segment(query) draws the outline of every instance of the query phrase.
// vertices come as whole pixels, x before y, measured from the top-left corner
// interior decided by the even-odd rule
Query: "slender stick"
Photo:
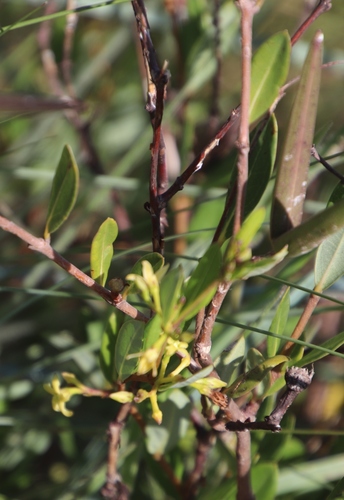
[[[240,113],[240,108],[236,107],[231,113],[228,119],[222,126],[214,138],[201,152],[175,181],[168,190],[163,193],[159,198],[159,203],[163,208],[168,202],[178,191],[183,190],[184,186],[191,176],[202,168],[205,159],[214,148],[218,146],[220,141],[226,134],[236,121]]]
[[[330,165],[317,151],[315,145],[313,145],[311,149],[311,155],[319,162],[329,171],[334,175],[340,180],[343,185],[344,183],[344,176],[341,174]]]
[[[332,5],[330,0],[319,0],[319,2],[315,8],[308,17],[297,30],[291,39],[291,45],[293,46],[300,38],[304,33],[314,22],[319,16],[331,9]]]
[[[239,500],[254,500],[255,498],[252,491],[250,478],[251,460],[251,436],[249,430],[244,430],[246,431],[236,433],[237,437],[236,455],[237,463],[237,485],[238,489],[236,498]]]
[[[153,234],[152,239],[153,247],[153,251],[163,253],[164,243],[164,228],[167,223],[165,214],[161,214],[163,207],[159,203],[159,194],[166,188],[167,180],[167,168],[165,156],[165,145],[161,128],[164,108],[164,102],[169,76],[166,62],[161,69],[160,67],[150,34],[150,28],[145,7],[143,0],[133,0],[132,4],[135,15],[136,23],[142,50],[147,80],[147,99],[146,108],[149,113],[153,130],[153,139],[151,147],[150,184],[149,190],[150,194],[150,201],[145,206],[151,215],[152,228]]]
[[[30,249],[38,252],[44,255],[54,262],[87,287],[91,289],[106,301],[106,302],[120,310],[132,318],[142,321],[147,322],[148,318],[122,298],[121,294],[117,293],[116,294],[100,285],[94,280],[68,261],[53,249],[47,241],[42,238],[38,238],[32,235],[22,228],[0,215],[0,226],[2,229],[15,235],[28,244]]]
[[[129,490],[121,481],[121,479],[117,471],[118,455],[121,434],[122,430],[131,410],[131,404],[127,403],[121,407],[116,418],[109,424],[108,431],[109,446],[108,451],[107,476],[106,482],[101,491],[103,498],[108,499],[115,500],[119,499],[124,500],[129,498]]]
[[[314,311],[321,297],[316,295],[311,294],[309,298],[306,306],[302,313],[302,314],[291,336],[291,339],[299,339],[302,333],[306,327],[312,314]],[[281,352],[282,356],[283,355],[289,356],[294,344],[292,341],[286,343]]]
[[[236,3],[241,12],[242,59],[242,80],[241,103],[241,115],[237,145],[238,150],[237,175],[237,179],[236,208],[234,217],[233,234],[236,234],[239,230],[243,221],[244,213],[245,195],[248,176],[248,158],[250,146],[249,143],[249,121],[251,70],[252,48],[252,27],[254,15],[260,10],[255,0],[238,0]]]

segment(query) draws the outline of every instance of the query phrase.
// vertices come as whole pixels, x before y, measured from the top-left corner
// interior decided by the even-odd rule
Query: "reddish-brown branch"
[[[106,302],[120,310],[132,318],[142,321],[147,322],[148,318],[122,298],[121,294],[115,294],[102,286],[71,263],[54,250],[48,242],[42,238],[38,238],[32,235],[22,228],[0,215],[0,226],[2,229],[15,235],[28,244],[29,248],[44,255],[66,271],[84,285],[91,289],[106,301]]]
[[[332,5],[330,0],[319,0],[319,2],[315,8],[308,17],[297,30],[291,39],[291,45],[293,46],[300,38],[304,33],[314,22],[319,16],[331,9]]]
[[[236,121],[240,112],[240,107],[234,109],[228,119],[222,126],[214,138],[201,152],[175,181],[168,190],[163,193],[159,198],[160,207],[165,207],[168,202],[178,191],[183,190],[184,186],[193,174],[201,169],[206,158],[213,149],[219,145],[219,143]]]
[[[252,491],[250,478],[251,460],[251,449],[250,445],[251,441],[251,437],[250,433],[247,429],[246,431],[236,433],[237,437],[236,455],[237,463],[237,485],[238,489],[237,494],[237,500],[254,500],[255,498]]]
[[[316,295],[311,294],[309,298],[306,306],[291,336],[291,339],[299,339],[302,333],[306,327],[308,323],[310,318],[314,311],[321,297]],[[291,351],[295,344],[291,341],[286,343],[281,352],[284,355],[289,356]]]
[[[127,403],[121,407],[116,418],[109,424],[108,431],[109,446],[108,451],[107,476],[106,482],[101,491],[103,497],[109,500],[119,500],[117,499],[126,500],[129,496],[129,490],[122,482],[117,470],[118,456],[118,451],[120,443],[121,432],[130,413],[131,408],[131,404]]]
[[[151,215],[153,237],[152,235],[153,250],[157,252],[163,253],[164,241],[163,237],[164,233],[164,228],[167,223],[165,218],[165,214],[161,214],[163,207],[160,207],[159,201],[159,194],[166,187],[167,179],[167,167],[165,157],[165,146],[161,127],[164,108],[164,103],[169,76],[166,64],[161,68],[160,67],[150,34],[150,28],[145,7],[143,0],[133,0],[132,4],[135,15],[136,23],[140,41],[146,73],[147,83],[147,99],[146,108],[149,113],[153,130],[153,139],[151,147],[150,186],[149,190],[150,194],[150,200],[146,207]]]

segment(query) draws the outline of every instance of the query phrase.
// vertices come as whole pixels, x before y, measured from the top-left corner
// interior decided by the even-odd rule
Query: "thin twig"
[[[196,450],[194,467],[187,479],[185,487],[186,489],[186,493],[185,498],[188,500],[192,500],[196,498],[196,495],[202,484],[206,462],[211,449],[215,443],[215,434],[213,430],[207,430],[202,424],[201,417],[195,410],[191,412],[191,416],[196,432],[197,445]]]
[[[192,175],[201,169],[206,158],[213,149],[219,145],[219,143],[236,121],[240,113],[240,107],[236,107],[231,113],[228,119],[222,126],[214,138],[201,152],[174,182],[167,191],[164,192],[159,198],[159,202],[162,207],[164,207],[176,193],[183,189],[185,185]]]
[[[297,30],[291,39],[291,45],[293,46],[300,38],[304,33],[314,22],[319,16],[331,9],[332,5],[330,0],[319,0],[318,4],[308,17]]]
[[[330,165],[318,152],[314,144],[311,149],[311,155],[319,162],[329,171],[339,179],[342,184],[344,184],[344,176],[341,174]]]
[[[200,332],[194,344],[194,354],[195,360],[199,363],[201,367],[206,367],[212,365],[213,363],[210,353],[212,343],[211,338],[212,333],[215,321],[221,306],[231,285],[231,282],[223,282],[218,285],[217,290],[211,302],[207,307]],[[217,376],[214,371],[211,376]]]
[[[149,113],[153,130],[153,141],[151,147],[150,184],[150,200],[145,206],[151,215],[152,226],[153,234],[152,238],[153,246],[153,251],[163,253],[164,241],[164,228],[167,224],[166,217],[162,210],[166,207],[161,207],[159,203],[159,195],[166,189],[167,183],[167,168],[165,154],[165,145],[161,128],[164,108],[164,103],[169,76],[166,63],[160,68],[150,33],[150,28],[145,7],[143,0],[133,0],[132,4],[135,16],[146,71],[147,83],[147,99],[146,108]]]
[[[121,433],[131,410],[131,404],[127,403],[122,406],[119,411],[116,418],[109,424],[108,431],[108,435],[109,443],[108,452],[107,475],[106,482],[101,491],[103,498],[110,500],[125,500],[129,498],[129,490],[122,482],[117,470],[118,456],[118,449],[119,449]]]
[[[306,306],[302,313],[302,314],[291,336],[291,339],[299,339],[302,333],[306,327],[308,323],[310,318],[314,311],[321,297],[316,295],[311,294],[309,298]],[[280,354],[284,355],[289,356],[293,347],[294,347],[294,343],[291,341],[286,343],[282,350]]]
[[[237,437],[236,453],[237,467],[237,487],[238,487],[236,499],[239,500],[254,500],[255,498],[252,491],[250,476],[251,462],[251,437],[250,433],[247,429],[246,431],[236,433]]]
[[[0,215],[0,226],[2,229],[15,235],[28,244],[30,249],[41,253],[54,262],[87,287],[91,289],[101,297],[109,304],[115,307],[123,312],[127,315],[135,319],[142,321],[147,322],[148,318],[122,298],[122,295],[118,293],[114,293],[100,285],[94,280],[55,251],[47,241],[42,238],[38,238],[32,235],[22,228]]]
[[[253,17],[259,10],[256,0],[239,0],[236,2],[241,12],[241,26],[242,48],[242,80],[241,103],[241,114],[238,139],[237,144],[238,151],[237,172],[237,182],[236,205],[233,228],[233,234],[236,234],[239,230],[243,221],[246,188],[248,176],[248,158],[250,146],[249,143],[249,124],[251,69],[252,49],[252,31]]]

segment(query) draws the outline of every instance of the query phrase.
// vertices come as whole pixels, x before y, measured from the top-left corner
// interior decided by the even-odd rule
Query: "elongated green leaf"
[[[254,55],[252,63],[251,85],[250,106],[250,123],[252,123],[268,110],[278,95],[280,88],[284,83],[288,74],[289,68],[291,47],[289,35],[287,31],[283,31],[272,36],[260,47]]]
[[[68,217],[75,203],[79,185],[79,171],[72,151],[69,145],[66,145],[63,150],[53,181],[49,204],[46,224],[44,232],[44,238],[48,239],[52,233],[58,229]]]
[[[145,428],[146,440],[146,444],[148,452],[158,457],[174,448],[187,431],[189,427],[189,420],[191,408],[191,403],[188,397],[181,391],[175,388],[169,395],[167,400],[158,404],[163,414],[163,419],[160,425],[153,422],[148,423]]]
[[[290,299],[289,297],[290,289],[289,286],[283,295],[281,300],[277,307],[276,312],[269,329],[270,331],[279,335],[283,334],[287,323],[290,307]],[[280,339],[273,337],[267,337],[267,354],[269,358],[275,356],[279,348],[280,344]]]
[[[249,154],[249,169],[244,214],[244,219],[252,212],[259,202],[267,187],[275,162],[277,149],[278,129],[276,118],[272,115],[261,132],[257,141],[255,143],[255,138],[259,125],[250,135],[250,142],[254,141]],[[226,219],[227,220],[218,242],[221,244],[227,239],[232,236],[233,226],[233,220],[235,208],[235,197],[233,197],[232,192],[235,187],[237,177],[235,172],[230,183],[227,196],[230,201]]]
[[[323,39],[323,35],[319,30],[315,36],[303,69],[296,99],[294,103],[281,159],[277,167],[277,173],[271,215],[271,238],[276,238],[300,224],[302,218],[307,182],[311,145],[313,140],[321,73]]]
[[[181,291],[184,279],[183,271],[180,265],[179,267],[168,272],[164,277],[161,282],[160,287],[160,297],[161,303],[163,324],[168,325],[172,321],[179,309],[177,305],[179,300],[181,296]]]
[[[232,274],[232,279],[247,279],[251,277],[260,275],[267,272],[273,268],[278,264],[284,260],[288,253],[288,248],[284,247],[278,252],[270,256],[262,256],[252,257],[251,259],[237,264],[235,269]]]
[[[295,363],[295,366],[303,367],[304,366],[315,362],[330,354],[323,351],[316,350],[312,350],[311,352],[307,354],[300,360]],[[344,344],[344,332],[341,332],[334,337],[324,342],[320,347],[328,349],[335,351]]]
[[[195,302],[200,295],[220,278],[222,259],[221,251],[218,244],[213,244],[206,252],[199,262],[196,268],[193,272],[186,286],[184,295],[185,297],[185,304],[182,310],[182,312],[189,308],[191,303]]]
[[[118,377],[115,367],[115,350],[117,335],[119,331],[120,327],[123,322],[124,318],[124,314],[117,310],[114,310],[111,314],[107,322],[102,338],[100,354],[100,366],[103,373],[106,379],[112,384],[116,382]]]
[[[267,122],[256,143],[255,142],[255,131],[252,132],[253,147],[249,155],[249,175],[248,179],[244,212],[244,219],[250,214],[257,205],[265,191],[271,176],[276,159],[278,136],[278,126],[276,118],[273,113]]]
[[[240,365],[244,358],[245,354],[245,350],[246,342],[244,336],[241,336],[237,342],[230,348],[229,352],[223,353],[220,357],[219,362],[216,362],[216,370],[220,377],[220,379],[226,381],[229,385],[233,375],[235,371]]]
[[[92,278],[104,287],[106,282],[113,255],[113,244],[117,237],[118,233],[118,227],[116,221],[111,218],[107,218],[102,224],[99,229],[92,242],[90,257],[90,269]]]
[[[119,380],[123,381],[136,371],[138,363],[138,356],[127,360],[127,356],[133,354],[137,354],[141,352],[142,348],[143,337],[145,324],[134,320],[127,320],[122,326],[119,331],[117,338],[115,352],[115,366]]]
[[[316,254],[315,267],[315,290],[321,292],[328,288],[344,274],[344,227],[336,233],[325,240],[320,246]]]
[[[246,373],[242,374],[225,392],[231,396],[229,397],[237,398],[246,394],[252,391],[263,379],[273,368],[283,363],[289,361],[287,357],[282,355],[278,355],[274,357],[264,361]]]
[[[279,250],[288,244],[288,255],[295,256],[307,253],[317,247],[327,238],[344,228],[344,200],[342,200],[329,208],[317,214],[297,227],[289,231],[273,241],[274,249]]]

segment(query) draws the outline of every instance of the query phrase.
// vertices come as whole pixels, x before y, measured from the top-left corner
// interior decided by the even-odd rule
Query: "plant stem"
[[[293,46],[300,38],[304,33],[314,22],[319,16],[331,9],[332,5],[330,0],[319,0],[318,4],[308,17],[297,30],[291,39],[291,45]]]
[[[237,174],[237,179],[236,208],[234,217],[233,234],[236,234],[239,230],[243,221],[245,198],[245,194],[248,175],[249,136],[249,123],[250,101],[251,70],[252,48],[252,28],[253,18],[256,12],[260,9],[255,0],[238,0],[236,3],[241,12],[241,26],[242,48],[242,80],[241,103],[241,115],[237,145],[238,151]]]
[[[320,297],[316,295],[311,294],[309,298],[306,306],[302,313],[302,314],[291,336],[291,339],[299,339],[302,333],[306,327],[310,318],[316,307],[320,299]],[[286,343],[282,350],[280,354],[284,355],[289,356],[294,345],[292,341]]]
[[[106,483],[101,490],[102,498],[114,500],[120,499],[124,500],[129,498],[129,490],[121,481],[121,479],[117,471],[118,455],[120,440],[122,430],[131,410],[131,404],[127,403],[122,406],[119,411],[116,418],[109,424],[108,430],[109,446],[108,453],[107,476]]]
[[[121,294],[115,294],[102,286],[71,263],[54,250],[48,242],[42,238],[38,238],[32,235],[22,228],[0,215],[0,226],[2,229],[15,235],[28,244],[30,249],[34,250],[44,255],[54,262],[74,277],[84,285],[91,289],[106,301],[106,302],[115,307],[134,319],[147,322],[148,318],[122,298]]]

